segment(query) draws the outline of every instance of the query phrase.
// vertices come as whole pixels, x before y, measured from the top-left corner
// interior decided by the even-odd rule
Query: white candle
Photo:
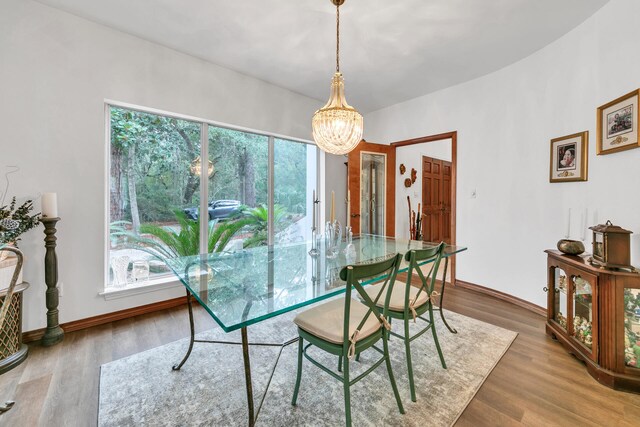
[[[349,227],[350,225],[350,190],[348,190],[347,195],[347,212],[346,217],[347,215],[346,222],[346,226]]]
[[[331,201],[330,216],[330,220],[332,224],[335,220],[335,193],[332,189],[331,196]]]
[[[586,223],[588,214],[588,210],[586,207],[584,210],[584,213],[582,217],[582,222],[581,235],[583,242],[586,238]]]
[[[58,217],[57,200],[57,193],[43,193],[41,200],[41,204],[42,216],[50,218],[54,218]]]
[[[312,222],[312,226],[313,230],[316,230],[316,211],[315,206],[316,194],[315,190],[313,190],[312,205],[312,212],[313,210],[312,218],[313,218]]]
[[[571,208],[569,208],[568,213],[567,227],[566,234],[565,238],[570,238],[570,234],[571,218]]]

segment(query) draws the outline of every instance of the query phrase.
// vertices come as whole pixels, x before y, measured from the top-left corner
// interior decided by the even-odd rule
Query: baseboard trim
[[[163,310],[183,305],[187,303],[186,296],[171,299],[154,303],[113,312],[61,324],[62,329],[67,333],[84,329],[108,323],[133,317]],[[45,328],[34,330],[23,333],[23,342],[33,342],[41,339],[45,332]]]
[[[479,285],[457,279],[454,286],[459,287],[475,292],[487,295],[513,304],[523,308],[541,316],[546,317],[547,313],[546,309],[533,303],[505,293]]]
[[[116,321],[163,310],[183,305],[187,303],[186,296],[167,300],[145,305],[91,317],[61,324],[62,329],[66,332],[72,332]],[[457,279],[454,285],[465,289],[490,296],[513,304],[528,310],[541,316],[546,316],[546,309],[542,307],[514,296],[476,284]],[[44,334],[46,328],[23,332],[23,341],[24,343],[40,340]]]

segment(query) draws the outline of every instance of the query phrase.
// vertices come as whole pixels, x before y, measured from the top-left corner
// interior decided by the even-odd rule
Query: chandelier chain
[[[339,50],[340,36],[339,27],[340,19],[339,21],[340,16],[339,11],[339,4],[337,4],[336,7],[337,10],[336,15],[336,72],[340,72],[339,59]]]

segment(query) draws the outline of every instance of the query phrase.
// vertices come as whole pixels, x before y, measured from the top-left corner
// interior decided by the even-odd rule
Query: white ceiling
[[[492,72],[527,56],[568,32],[594,13],[609,0],[348,0],[341,8],[341,70],[345,78],[346,92],[349,103],[365,113],[466,81]],[[330,80],[335,68],[335,7],[328,0],[37,0],[42,3],[263,80],[322,101],[328,99]]]

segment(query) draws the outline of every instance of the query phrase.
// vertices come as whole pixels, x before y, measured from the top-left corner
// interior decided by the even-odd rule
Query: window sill
[[[99,295],[103,296],[106,301],[123,298],[125,298],[130,296],[163,290],[177,288],[181,288],[182,286],[181,282],[174,276],[169,276],[151,280],[143,284],[130,284],[124,288],[115,288],[111,287],[105,288],[103,292],[99,292]]]

